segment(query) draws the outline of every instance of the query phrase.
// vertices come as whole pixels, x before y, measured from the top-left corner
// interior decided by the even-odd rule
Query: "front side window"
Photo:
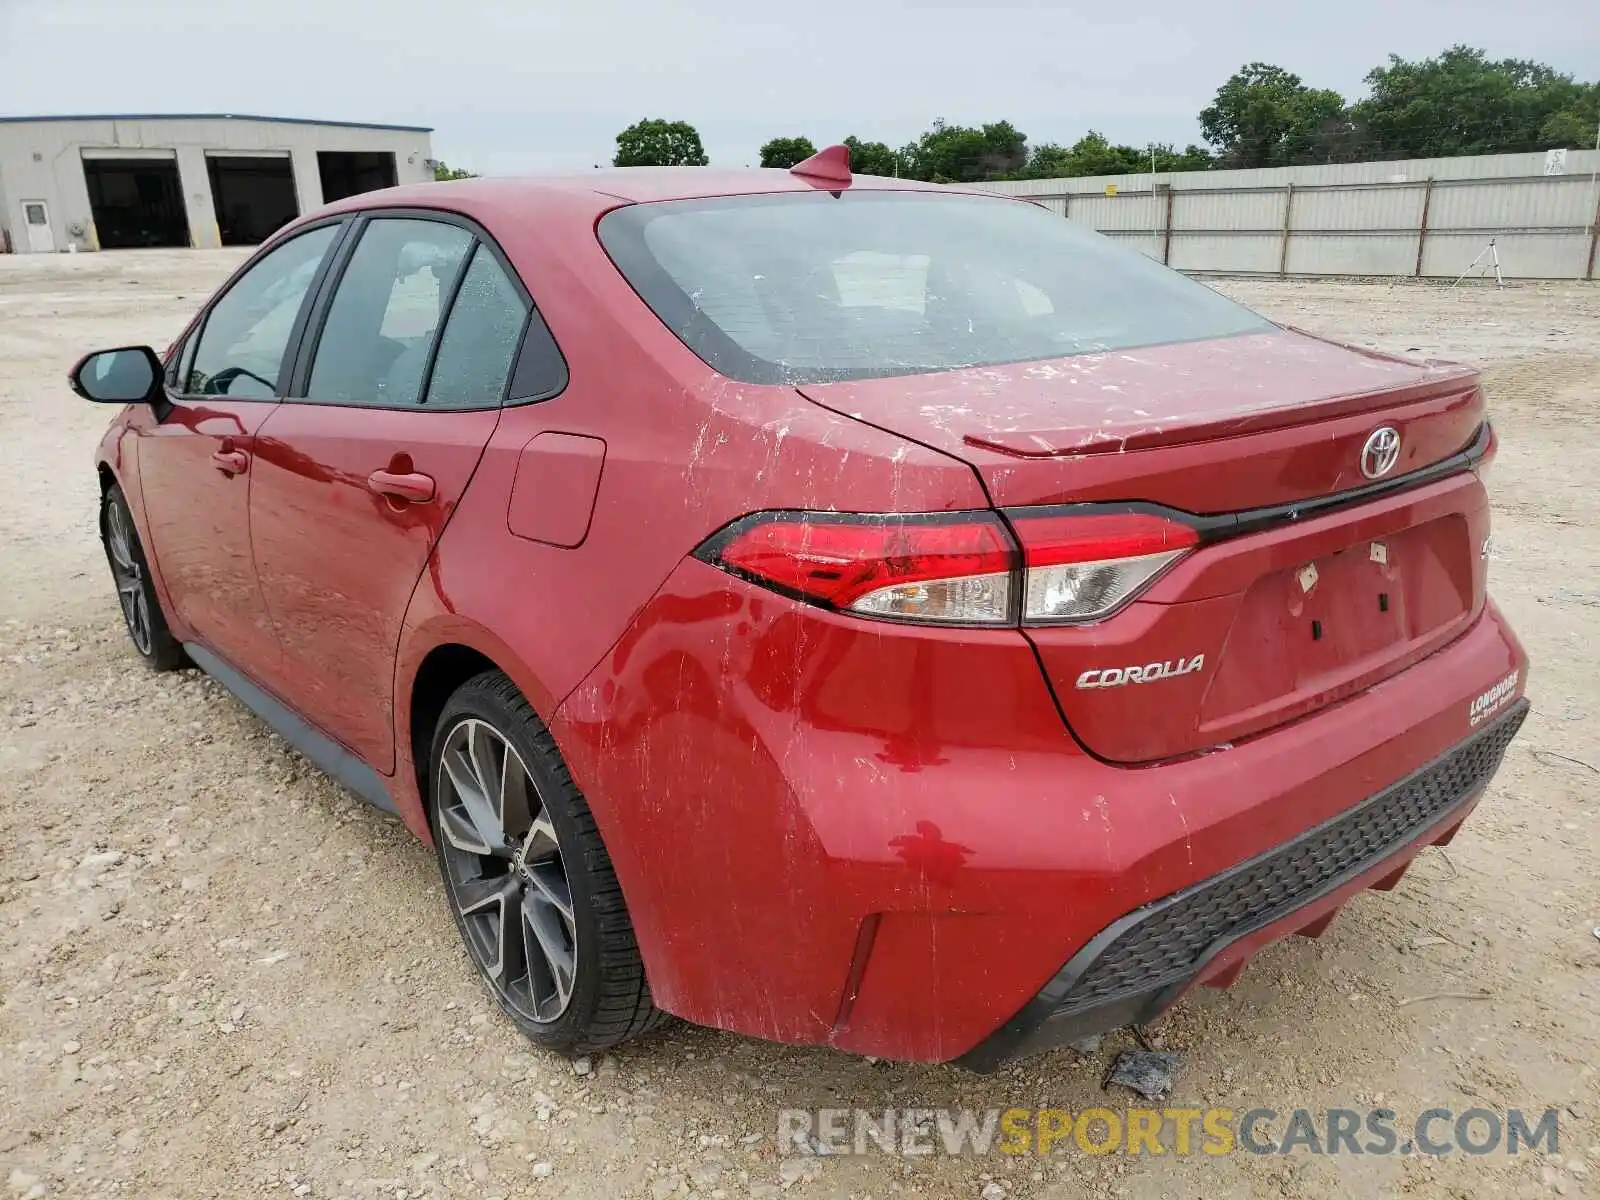
[[[656,315],[712,368],[731,378],[754,383],[803,383],[895,375],[1059,357],[1268,330],[1269,322],[1202,285],[1036,206],[1008,199],[918,192],[848,191],[837,197],[821,191],[635,204],[612,211],[598,224],[601,241],[617,266]]]
[[[199,395],[218,395],[246,399],[270,399],[279,395],[285,352],[311,284],[340,227],[330,224],[297,236],[270,251],[237,280],[209,311],[183,376],[182,392]]]
[[[320,403],[407,407],[420,403],[428,360],[450,291],[475,239],[461,226],[431,220],[384,218],[369,221],[333,295],[311,368],[307,399]]]

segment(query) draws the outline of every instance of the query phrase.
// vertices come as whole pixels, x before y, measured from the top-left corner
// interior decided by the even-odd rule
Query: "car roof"
[[[596,212],[619,204],[754,194],[824,190],[823,186],[779,169],[724,169],[700,167],[600,168],[589,172],[538,176],[477,178],[406,185],[352,196],[325,207],[323,213],[375,207],[406,206],[456,208],[523,206],[561,199],[569,202],[591,198]],[[921,181],[857,175],[849,190],[957,191]]]

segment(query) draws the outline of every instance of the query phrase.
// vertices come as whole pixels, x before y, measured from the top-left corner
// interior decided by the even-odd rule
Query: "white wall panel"
[[[1421,262],[1423,276],[1454,277],[1495,235],[1505,275],[1526,278],[1583,278],[1600,196],[1592,175],[1600,166],[1600,151],[1571,149],[1566,156],[1566,174],[1545,177],[1543,153],[1156,175],[1153,182],[1172,185],[1170,264],[1180,269],[1199,272],[1278,273],[1313,275],[1413,275],[1417,266],[1418,234],[1427,204],[1427,229]],[[1007,181],[975,186],[1040,200],[1055,211],[1065,205],[1070,218],[1114,235],[1118,241],[1159,258],[1166,231],[1166,194],[1151,194],[1152,175],[1052,180]],[[1290,241],[1285,256],[1282,241],[1287,185],[1293,182]],[[1115,184],[1121,195],[1106,197],[1106,185]]]

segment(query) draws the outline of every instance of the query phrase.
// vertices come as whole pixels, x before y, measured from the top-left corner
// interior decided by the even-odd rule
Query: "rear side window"
[[[288,343],[309,290],[339,228],[330,224],[296,236],[270,251],[244,273],[212,307],[199,334],[183,352],[189,364],[182,369],[181,391],[190,394],[219,395],[247,399],[269,399],[281,394],[280,377]]]
[[[459,226],[437,221],[386,218],[369,221],[340,279],[328,310],[312,364],[307,399],[321,403],[405,407],[420,403],[428,359],[452,288],[474,242],[472,234]]]
[[[752,383],[803,383],[906,374],[1076,355],[1171,342],[1217,338],[1273,328],[1266,320],[1192,280],[1036,206],[1007,199],[913,192],[845,192],[837,197],[823,191],[638,204],[613,210],[598,225],[602,244],[641,297],[669,328],[716,371]]]
[[[439,408],[481,408],[499,405],[505,395],[509,376],[529,310],[513,283],[488,249],[480,245],[473,256],[453,302],[440,342],[428,388],[426,404]]]

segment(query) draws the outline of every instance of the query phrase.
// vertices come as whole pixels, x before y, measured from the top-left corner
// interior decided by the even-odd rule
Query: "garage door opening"
[[[99,246],[104,249],[156,247],[186,247],[190,245],[189,226],[175,159],[96,159],[84,160],[85,178]]]
[[[299,215],[290,157],[286,155],[273,157],[259,156],[207,155],[207,165],[220,239],[224,246],[251,245],[264,241],[279,228]]]
[[[345,197],[397,185],[397,172],[395,156],[390,152],[318,152],[317,157],[324,202],[328,203]]]

